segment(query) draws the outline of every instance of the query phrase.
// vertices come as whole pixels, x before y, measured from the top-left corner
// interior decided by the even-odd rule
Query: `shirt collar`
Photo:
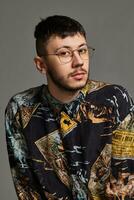
[[[52,96],[48,89],[47,85],[44,85],[43,92],[43,102],[45,99],[45,101],[51,109],[54,114],[57,114],[61,112],[61,111],[65,111],[68,115],[72,115],[76,114],[77,110],[78,111],[80,103],[84,101],[86,95],[89,90],[89,82],[88,82],[85,87],[81,90],[77,97],[72,101],[68,103],[63,103],[58,100],[54,97]]]

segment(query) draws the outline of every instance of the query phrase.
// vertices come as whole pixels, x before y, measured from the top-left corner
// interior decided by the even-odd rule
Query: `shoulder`
[[[6,108],[6,112],[13,112],[15,114],[17,112],[18,108],[20,108],[24,106],[25,107],[33,107],[35,105],[40,103],[42,98],[42,96],[44,85],[42,85],[40,86],[31,88],[18,93],[12,96],[8,103]]]
[[[89,84],[89,89],[86,96],[86,101],[99,107],[105,107],[109,108],[110,107],[115,112],[117,116],[119,115],[121,120],[129,113],[134,111],[134,106],[133,101],[127,90],[127,89],[120,85],[107,83],[99,81],[90,81]]]
[[[122,101],[123,100],[127,102],[131,100],[129,99],[133,100],[132,99],[128,92],[126,88],[120,85],[108,83],[103,82],[99,81],[91,81],[93,80],[89,81],[88,85],[87,98],[90,97],[91,100],[92,98],[97,100],[101,102],[102,101],[106,100],[110,101],[110,99],[115,99],[119,101],[120,100]]]

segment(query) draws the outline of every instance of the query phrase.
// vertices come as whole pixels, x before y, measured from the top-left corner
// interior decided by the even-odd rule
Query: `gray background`
[[[3,121],[4,111],[6,105],[10,97],[17,92],[43,83],[44,81],[43,77],[36,71],[33,61],[35,54],[33,31],[36,24],[40,21],[40,17],[43,18],[49,15],[58,14],[67,15],[76,19],[81,22],[87,31],[89,44],[96,48],[96,52],[92,64],[90,77],[93,79],[102,80],[108,82],[120,84],[127,88],[132,96],[134,96],[133,79],[133,75],[134,69],[133,65],[134,61],[134,0],[73,0],[22,0],[4,0],[0,2],[0,109],[1,121],[0,156],[0,200],[15,200],[17,199],[10,174],[10,170],[7,156],[5,138]]]

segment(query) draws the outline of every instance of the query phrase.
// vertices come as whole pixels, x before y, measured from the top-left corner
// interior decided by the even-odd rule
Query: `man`
[[[65,16],[59,16],[55,15],[43,20],[36,26],[35,33],[37,54],[35,61],[37,68],[47,79],[47,85],[43,85],[20,93],[11,98],[6,110],[6,131],[10,165],[13,178],[17,194],[20,200],[30,200],[34,199],[42,200],[47,199],[52,200],[56,199],[63,200],[89,200],[122,199],[127,200],[134,199],[134,122],[133,124],[134,108],[133,103],[126,90],[122,86],[108,84],[101,82],[88,80],[90,59],[94,49],[87,45],[86,34],[81,24],[73,19]]]

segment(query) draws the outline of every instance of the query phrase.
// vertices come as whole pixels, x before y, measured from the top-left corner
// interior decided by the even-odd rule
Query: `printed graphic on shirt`
[[[126,159],[130,159],[134,158],[134,133],[128,132],[129,131],[119,130],[115,130],[113,133],[112,149],[112,153],[114,158]]]
[[[60,137],[59,132],[60,131],[56,130],[55,131],[49,134],[48,135],[41,138],[35,142],[39,150],[45,159],[55,171],[60,179],[65,185],[69,187],[70,183],[70,179],[67,173],[67,162],[64,155],[64,149],[62,144],[61,141]],[[45,170],[47,170],[46,167]]]
[[[132,175],[129,173],[118,172],[118,179],[116,179],[111,173],[109,181],[106,184],[106,193],[109,198],[112,196],[114,196],[115,199],[124,200],[130,199],[134,199],[134,175]]]
[[[21,108],[21,112],[22,122],[23,128],[25,128],[29,122],[32,116],[32,115],[38,106],[37,104],[36,106],[32,107],[28,106],[30,107],[22,106]],[[19,115],[19,113],[17,114]],[[17,117],[19,118],[19,116]]]
[[[88,183],[88,187],[91,193],[95,200],[96,199],[101,199],[104,198],[105,194],[105,183],[107,180],[110,173],[110,169],[111,153],[111,145],[109,144],[107,144],[102,151],[100,155],[97,159],[93,165],[91,169],[91,173],[89,182]],[[99,197],[100,195],[100,198]]]
[[[134,159],[134,123],[133,114],[129,114],[123,121],[118,128],[114,131],[113,132],[112,150],[113,157],[117,159]]]
[[[71,120],[71,118],[65,113],[63,112],[61,113],[60,126],[62,134],[63,137],[67,135],[67,133],[68,133],[72,130],[77,126],[77,123],[75,121]]]

